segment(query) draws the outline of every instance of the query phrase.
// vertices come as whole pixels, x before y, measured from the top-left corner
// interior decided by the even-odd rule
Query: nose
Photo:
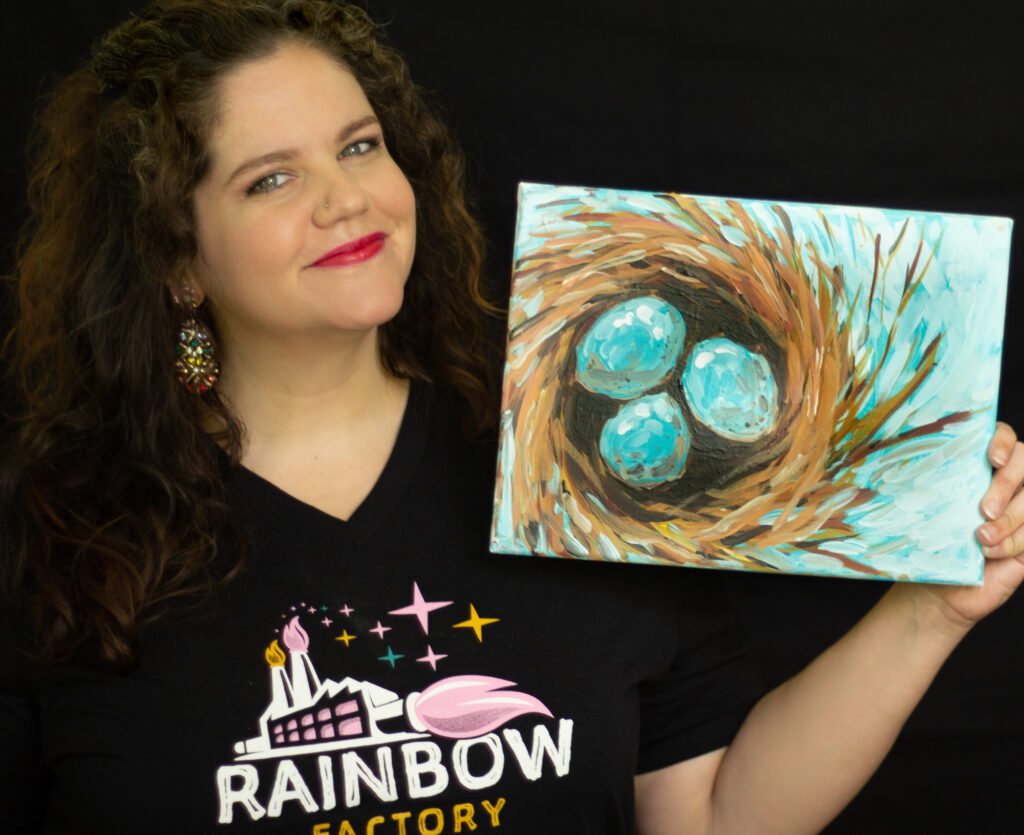
[[[318,225],[327,226],[339,221],[358,216],[370,207],[370,197],[367,191],[355,176],[343,170],[335,169],[322,188],[317,191],[318,199],[313,212],[314,222]]]

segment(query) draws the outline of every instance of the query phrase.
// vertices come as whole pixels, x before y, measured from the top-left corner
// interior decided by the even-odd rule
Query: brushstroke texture
[[[943,475],[952,487],[984,485],[984,439],[992,425],[1008,252],[1009,222],[1001,219],[959,219],[953,255],[935,266],[946,217],[697,197],[524,186],[510,316],[494,541],[496,549],[588,558],[950,582],[978,582],[981,562],[976,543],[931,548],[928,476]],[[572,379],[583,335],[613,307],[640,296],[659,298],[682,312],[688,335],[676,373],[644,392],[680,401],[693,435],[685,472],[669,484],[637,490],[622,482],[596,447],[602,426],[618,408]],[[696,342],[722,336],[763,359],[777,394],[770,421],[753,442],[736,443],[701,427],[678,382]],[[982,355],[966,358],[957,353],[960,339],[985,346]],[[960,534],[970,538],[964,523],[974,517],[959,513]],[[980,263],[975,275],[964,272],[973,259]]]

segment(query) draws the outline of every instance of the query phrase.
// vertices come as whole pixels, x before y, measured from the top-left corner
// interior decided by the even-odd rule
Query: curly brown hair
[[[236,573],[241,561],[218,559],[218,543],[232,527],[223,492],[223,462],[217,442],[238,462],[244,429],[214,389],[201,397],[185,392],[175,376],[172,346],[180,320],[167,288],[197,254],[192,194],[209,169],[207,142],[218,108],[218,83],[229,70],[296,42],[320,49],[354,74],[380,120],[388,149],[411,183],[417,199],[417,249],[401,312],[380,329],[381,360],[391,374],[451,386],[466,401],[467,432],[477,434],[493,424],[495,404],[492,355],[481,314],[495,311],[483,296],[483,235],[467,204],[463,155],[410,78],[405,64],[363,9],[324,0],[158,0],[98,40],[91,61],[57,84],[40,107],[29,143],[29,218],[19,238],[17,257],[17,318],[5,344],[9,372],[20,406],[0,464],[0,530],[4,530],[0,574],[5,592],[24,605],[35,658],[52,664],[83,648],[118,669],[135,663],[139,629],[177,601],[200,598]],[[222,427],[212,438],[203,427]]]

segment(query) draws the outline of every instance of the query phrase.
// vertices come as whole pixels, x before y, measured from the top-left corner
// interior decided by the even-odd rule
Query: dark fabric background
[[[471,175],[491,238],[494,295],[507,295],[516,185],[519,180],[1007,215],[1016,217],[1000,415],[1023,430],[1021,336],[1013,318],[1023,309],[1024,121],[1022,102],[1024,13],[1015,3],[925,4],[912,3],[762,4],[691,3],[680,0],[556,0],[509,3],[369,0],[371,10],[409,61],[415,80],[431,91],[470,154]],[[828,833],[991,833],[1019,831],[1016,812],[1024,767],[1024,659],[1018,646],[1024,633],[1024,594],[974,630],[943,670],[877,775]],[[11,269],[10,243],[23,212],[24,175],[21,151],[34,96],[45,74],[69,69],[86,56],[92,38],[139,3],[95,2],[14,6],[3,24],[6,48],[1,55],[5,106],[1,149],[3,270]],[[730,587],[767,681],[775,683],[794,673],[853,624],[884,589],[880,584],[807,578],[729,576]]]

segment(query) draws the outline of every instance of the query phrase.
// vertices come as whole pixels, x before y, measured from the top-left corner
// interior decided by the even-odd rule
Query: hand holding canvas
[[[1024,478],[1024,445],[1010,426],[1000,421],[988,449],[988,457],[994,469],[992,481],[980,503],[981,512],[989,520],[978,529],[977,534],[986,558],[983,585],[975,587],[902,584],[896,591],[904,592],[925,606],[933,606],[941,618],[940,624],[947,624],[955,631],[965,632],[977,622],[1007,601],[1024,579],[1024,493],[1021,489]]]

